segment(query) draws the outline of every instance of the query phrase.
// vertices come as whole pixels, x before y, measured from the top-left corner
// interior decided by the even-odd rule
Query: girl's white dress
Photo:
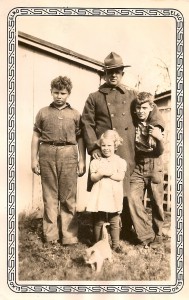
[[[113,213],[114,212],[121,212],[123,205],[123,181],[117,181],[113,180],[108,177],[104,177],[97,182],[93,184],[86,210],[92,212],[96,212],[101,211]],[[96,172],[100,169],[111,169],[115,174],[118,170],[125,172],[126,170],[126,161],[115,154],[109,158],[101,158],[100,160],[96,159],[92,160],[90,166],[90,172],[91,174]]]

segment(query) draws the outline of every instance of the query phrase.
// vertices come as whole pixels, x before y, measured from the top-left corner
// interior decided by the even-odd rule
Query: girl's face
[[[115,147],[114,142],[112,139],[103,139],[101,142],[101,150],[102,154],[106,157],[109,157],[113,155],[115,151]]]

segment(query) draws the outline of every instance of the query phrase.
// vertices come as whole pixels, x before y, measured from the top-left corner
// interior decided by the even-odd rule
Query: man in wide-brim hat
[[[96,143],[96,142],[105,131],[109,129],[116,130],[123,139],[123,144],[117,149],[116,154],[127,161],[127,171],[123,183],[123,190],[124,194],[123,203],[123,210],[121,215],[122,225],[121,235],[123,239],[130,240],[131,242],[132,234],[132,223],[135,229],[136,222],[138,222],[138,226],[141,226],[141,232],[143,232],[143,236],[139,238],[135,232],[138,241],[144,244],[150,238],[154,239],[154,233],[150,225],[143,219],[137,213],[133,214],[132,207],[132,203],[130,195],[130,176],[133,172],[135,165],[135,115],[133,109],[133,100],[136,99],[137,95],[136,91],[129,89],[121,83],[124,72],[123,73],[124,68],[130,66],[124,64],[121,57],[113,51],[104,59],[104,67],[105,83],[99,87],[98,91],[90,94],[87,99],[84,107],[81,122],[82,120],[82,125],[83,137],[85,141],[88,152],[91,156],[92,159],[99,159],[101,153]],[[98,220],[99,228],[94,227],[94,237],[96,242],[100,239],[100,235],[103,222],[107,220],[107,214],[104,214],[104,220]],[[158,109],[154,103],[153,114],[150,115],[150,120],[152,121],[156,119],[159,113]],[[92,184],[89,175],[88,180],[88,191],[90,191]],[[108,199],[104,199],[107,203],[108,206]],[[95,222],[95,212],[93,221]]]
[[[111,86],[115,86],[119,85],[124,74],[123,70],[124,70],[125,67],[130,67],[130,65],[124,65],[124,64],[121,57],[117,54],[114,52],[112,52],[105,58],[104,63],[104,73],[106,82]]]
[[[86,101],[83,111],[82,118],[82,125],[83,135],[86,145],[88,153],[94,160],[101,156],[100,150],[96,144],[96,142],[105,131],[109,129],[115,129],[123,139],[123,145],[119,147],[116,153],[127,162],[127,171],[123,182],[124,190],[123,210],[122,217],[122,235],[126,240],[130,234],[131,224],[127,202],[127,199],[129,195],[130,185],[130,175],[135,167],[134,152],[135,129],[131,113],[131,103],[136,97],[136,91],[127,89],[121,82],[124,72],[123,73],[124,68],[129,66],[124,64],[121,57],[113,51],[105,58],[104,63],[105,83],[99,87],[98,91],[91,93]],[[94,233],[95,241],[99,241],[101,228]],[[92,183],[89,175],[88,182],[88,191],[91,191]],[[108,199],[104,200],[108,202]]]
[[[112,52],[105,58],[104,63],[104,70],[108,70],[115,69],[119,68],[130,67],[130,65],[124,65],[122,59],[119,55],[114,52]]]

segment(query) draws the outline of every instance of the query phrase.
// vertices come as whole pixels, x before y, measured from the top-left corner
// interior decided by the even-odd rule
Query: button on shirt
[[[41,133],[40,142],[49,142],[53,141],[58,142],[68,142],[73,144],[77,144],[76,137],[80,136],[81,132],[80,125],[80,116],[79,112],[71,107],[68,103],[64,108],[60,109],[56,108],[52,102],[48,107],[42,108],[37,114],[34,126],[34,131]]]

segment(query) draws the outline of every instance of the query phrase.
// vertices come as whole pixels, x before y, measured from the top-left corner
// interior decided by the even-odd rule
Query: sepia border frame
[[[176,293],[180,291],[184,284],[184,182],[184,18],[181,12],[175,9],[153,8],[133,8],[99,8],[63,7],[15,7],[9,13],[7,17],[7,115],[7,198],[7,269],[7,283],[10,289],[17,293],[98,293],[141,294],[165,294]],[[133,285],[118,285],[114,282],[110,285],[102,285],[97,284],[93,285],[67,285],[19,284],[16,281],[16,269],[17,265],[16,258],[16,239],[18,231],[16,227],[16,45],[17,41],[16,30],[16,18],[19,16],[71,16],[120,17],[130,18],[135,17],[159,17],[174,18],[176,22],[176,89],[175,93],[176,97],[176,131],[175,148],[176,152],[175,163],[175,210],[176,226],[175,239],[176,255],[175,260],[176,270],[175,283],[172,285],[165,284]]]

